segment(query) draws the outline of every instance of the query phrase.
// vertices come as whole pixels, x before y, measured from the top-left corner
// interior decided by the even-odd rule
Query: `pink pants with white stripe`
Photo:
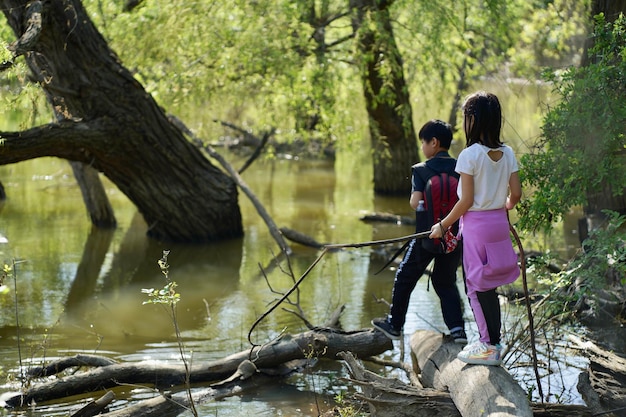
[[[501,323],[499,302],[495,289],[500,286],[511,283],[516,280],[520,273],[515,252],[509,234],[509,224],[505,208],[496,210],[480,211],[468,211],[461,218],[461,232],[463,240],[463,262],[467,295],[478,327],[481,342],[494,345],[500,343],[500,327]]]

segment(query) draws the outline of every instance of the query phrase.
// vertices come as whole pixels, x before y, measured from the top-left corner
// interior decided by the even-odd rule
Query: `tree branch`
[[[44,125],[17,132],[0,132],[0,165],[15,163],[37,158],[50,156],[88,163],[92,163],[94,158],[88,148],[96,140],[103,138],[102,128],[95,128],[94,123],[88,124],[83,122],[61,121],[61,122]]]

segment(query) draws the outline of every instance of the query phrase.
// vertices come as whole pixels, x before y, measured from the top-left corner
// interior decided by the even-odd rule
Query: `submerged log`
[[[274,368],[292,360],[312,358],[336,358],[337,352],[350,351],[360,358],[379,354],[391,348],[391,341],[380,332],[370,329],[348,332],[326,329],[318,329],[295,335],[286,335],[276,340],[261,346],[256,346],[252,348],[209,363],[194,363],[190,371],[189,379],[192,384],[205,384],[225,379],[234,374],[243,361],[252,360],[258,369]],[[142,384],[164,389],[181,388],[187,379],[184,364],[161,363],[149,362],[111,364],[84,372],[69,375],[34,386],[23,392],[4,399],[6,406],[13,407],[24,407],[30,404],[60,399],[85,393],[94,392],[124,384]]]
[[[411,338],[411,350],[416,372],[421,373],[421,379],[424,386],[432,387],[439,390],[448,391],[454,403],[463,416],[521,417],[525,416],[532,417],[533,413],[525,392],[502,366],[487,366],[466,364],[455,358],[461,349],[459,345],[452,343],[444,343],[442,334],[431,331],[421,330],[413,334]]]
[[[317,241],[312,237],[292,229],[283,227],[279,230],[286,238],[294,242],[310,247],[314,248],[319,249],[323,248],[324,244]]]
[[[388,213],[370,213],[362,216],[360,220],[366,222],[377,222],[392,223],[400,225],[415,225],[415,218],[413,217],[404,216]]]

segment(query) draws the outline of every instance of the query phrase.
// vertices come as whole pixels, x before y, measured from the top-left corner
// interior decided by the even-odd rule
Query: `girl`
[[[459,154],[456,169],[460,174],[460,182],[458,190],[459,200],[450,213],[442,221],[432,226],[430,238],[440,238],[455,221],[460,218],[460,232],[463,237],[463,262],[467,294],[479,332],[479,341],[468,346],[457,355],[465,363],[492,365],[501,365],[500,331],[501,323],[500,307],[496,288],[516,280],[520,272],[509,234],[509,225],[507,211],[513,209],[521,197],[521,186],[518,174],[518,165],[512,149],[500,141],[502,118],[500,103],[495,95],[481,91],[468,96],[463,105],[466,148]]]

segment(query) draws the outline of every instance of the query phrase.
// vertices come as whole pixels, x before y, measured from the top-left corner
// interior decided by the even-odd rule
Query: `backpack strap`
[[[435,170],[427,165],[425,161],[412,166],[412,169],[418,174],[425,184],[432,176],[440,174],[445,173],[458,179],[460,178],[460,174],[454,170],[450,172],[446,171],[442,171],[440,172]],[[448,159],[454,159],[451,157],[444,157],[440,156],[435,158]]]
[[[425,187],[429,179],[434,176],[438,174],[438,172],[427,166],[425,162],[421,163],[420,163],[413,165],[413,169],[423,181]]]

